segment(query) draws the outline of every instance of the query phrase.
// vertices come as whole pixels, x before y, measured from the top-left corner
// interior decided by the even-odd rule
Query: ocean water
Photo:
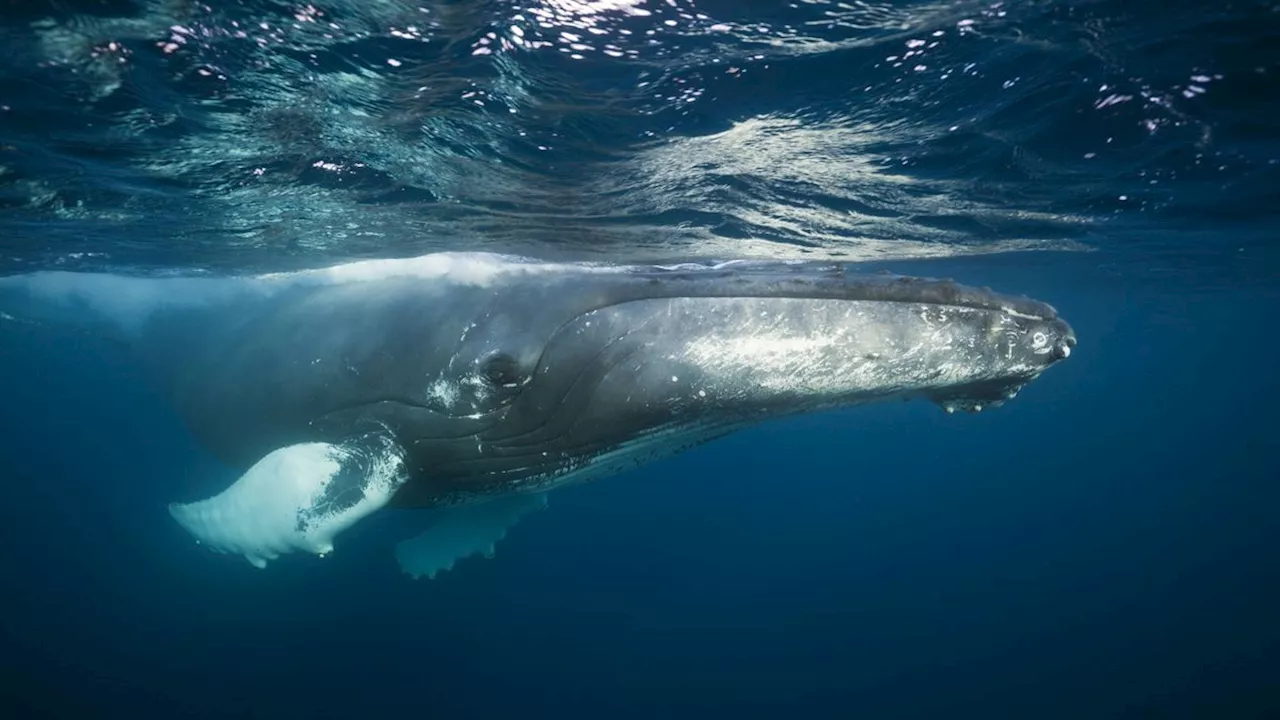
[[[143,275],[262,273],[451,250],[491,250],[549,258],[631,261],[732,257],[831,258],[909,274],[950,277],[1051,302],[1076,329],[1078,348],[1002,408],[949,416],[927,402],[881,404],[775,421],[597,483],[553,493],[548,509],[517,524],[492,559],[471,558],[435,581],[409,581],[387,548],[415,526],[410,512],[356,525],[329,558],[284,557],[263,571],[199,548],[167,517],[166,504],[228,472],[192,440],[141,371],[111,342],[41,324],[0,320],[0,561],[0,710],[4,717],[364,717],[1263,718],[1280,716],[1280,523],[1276,309],[1280,306],[1280,4],[1273,2],[869,2],[684,0],[97,2],[11,2],[0,8],[0,277],[51,269]]]

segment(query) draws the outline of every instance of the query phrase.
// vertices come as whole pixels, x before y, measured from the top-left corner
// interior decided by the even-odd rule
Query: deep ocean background
[[[0,713],[3,717],[872,718],[1280,718],[1280,464],[1277,210],[1280,206],[1280,12],[1268,2],[786,3],[747,2],[195,3],[0,3],[0,274],[55,268],[137,273],[258,272],[449,249],[500,249],[552,257],[833,256],[1030,295],[1054,304],[1079,334],[1077,350],[1001,409],[953,417],[926,403],[892,403],[774,422],[593,485],[553,493],[548,511],[524,518],[488,561],[474,557],[432,583],[400,576],[389,545],[417,528],[412,512],[391,513],[353,528],[330,558],[286,557],[263,571],[196,547],[164,511],[180,490],[228,472],[200,450],[119,349],[77,331],[0,322]],[[928,53],[895,67],[905,49]]]

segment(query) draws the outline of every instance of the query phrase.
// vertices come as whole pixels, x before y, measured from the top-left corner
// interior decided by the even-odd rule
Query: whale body
[[[310,271],[242,277],[128,277],[106,274],[47,272],[0,278],[0,318],[72,319],[118,336],[140,361],[196,439],[239,474],[236,480],[212,498],[170,505],[170,513],[197,541],[213,550],[241,555],[260,568],[286,552],[329,553],[338,533],[385,507],[434,509],[432,526],[395,549],[405,573],[431,577],[471,554],[493,554],[495,544],[522,515],[544,507],[549,490],[617,473],[771,418],[897,398],[931,400],[949,411],[975,411],[1002,403],[1073,350],[1076,334],[1049,304],[941,280],[859,272],[832,262],[745,261],[651,265],[551,262],[482,253],[443,253],[405,260],[366,261]]]

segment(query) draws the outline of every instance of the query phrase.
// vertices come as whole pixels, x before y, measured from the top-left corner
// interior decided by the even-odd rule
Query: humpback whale
[[[949,411],[976,411],[1002,403],[1073,350],[1076,334],[1049,304],[943,280],[862,272],[831,262],[746,260],[659,265],[553,262],[484,253],[440,253],[411,259],[363,261],[317,270],[238,277],[129,277],[111,274],[46,272],[0,278],[0,317],[74,322],[114,335],[128,346],[194,437],[232,470],[224,489],[208,498],[170,504],[170,514],[197,542],[217,552],[241,555],[258,568],[288,552],[329,553],[339,533],[384,507],[432,509],[430,527],[394,549],[401,568],[413,577],[432,577],[471,554],[493,555],[495,544],[522,515],[542,508],[553,489],[614,474],[771,418],[897,398],[929,400]]]

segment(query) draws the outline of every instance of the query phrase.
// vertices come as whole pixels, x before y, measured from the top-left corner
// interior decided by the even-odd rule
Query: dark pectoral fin
[[[493,555],[496,543],[501,540],[523,515],[544,508],[547,501],[544,493],[503,497],[478,504],[439,510],[434,524],[420,535],[397,544],[395,551],[398,562],[403,571],[416,579],[423,576],[433,579],[441,571],[452,569],[455,563],[473,554]]]

